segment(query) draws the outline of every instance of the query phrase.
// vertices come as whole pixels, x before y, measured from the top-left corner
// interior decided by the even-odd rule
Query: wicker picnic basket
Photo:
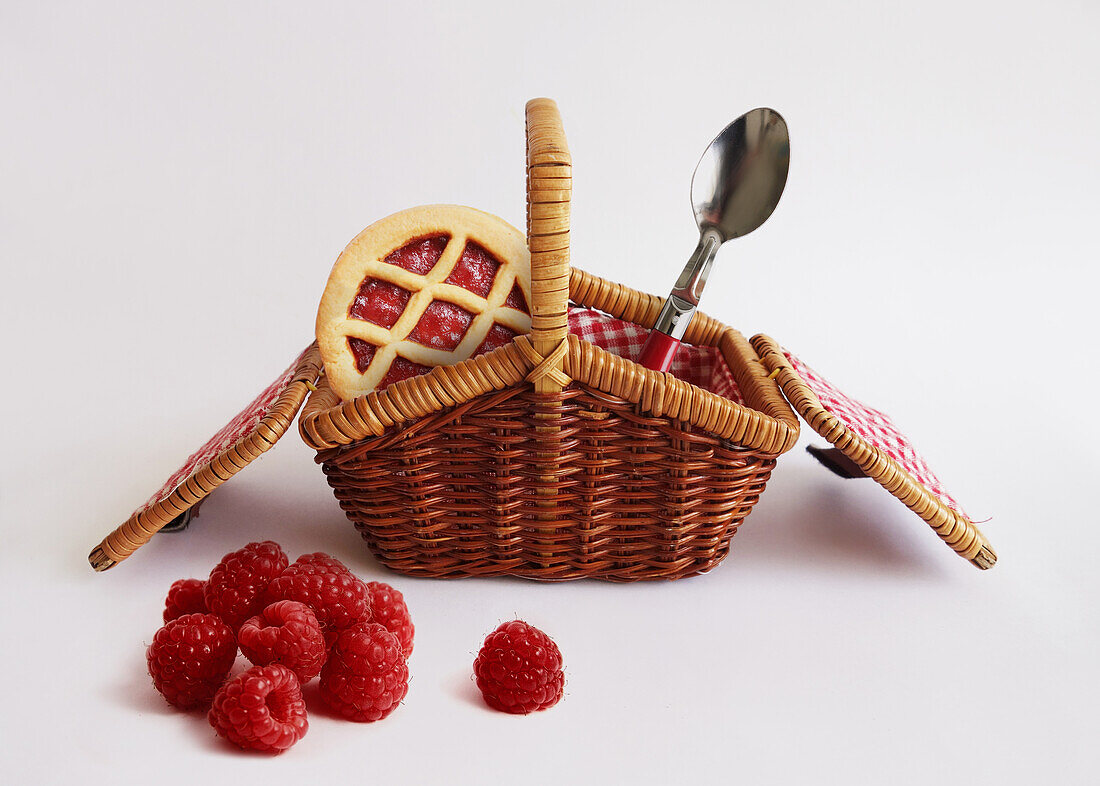
[[[187,459],[150,498],[92,549],[88,560],[98,572],[117,566],[161,530],[185,528],[207,496],[276,443],[302,408],[298,430],[316,455],[343,509],[382,564],[402,573],[433,577],[510,575],[549,580],[589,577],[620,581],[679,578],[711,569],[727,554],[731,538],[762,492],[779,455],[793,448],[800,430],[795,411],[833,448],[808,448],[825,466],[844,478],[870,477],[926,522],[953,551],[983,570],[993,566],[998,558],[989,541],[888,416],[845,394],[768,336],[758,334],[750,344],[739,332],[697,313],[686,335],[681,378],[644,368],[628,359],[655,322],[663,300],[569,267],[571,162],[556,104],[544,98],[527,105],[527,237],[531,258],[531,332],[485,355],[392,384],[382,390],[342,403],[327,382],[316,342],[305,348],[283,373]],[[717,372],[706,390],[683,378],[707,384],[702,368]],[[604,342],[614,353],[582,338]]]
[[[341,402],[322,377],[298,420],[301,436],[314,449],[341,506],[381,563],[404,574],[434,577],[509,575],[548,580],[592,577],[616,581],[680,578],[713,568],[728,552],[731,536],[759,498],[778,456],[795,445],[799,430],[797,418],[750,344],[740,333],[700,313],[694,319],[684,341],[717,348],[733,373],[743,404],[612,354],[567,332],[569,303],[651,328],[663,301],[569,267],[571,162],[557,106],[545,98],[527,104],[527,234],[532,266],[532,332],[488,354],[409,379],[348,402]]]

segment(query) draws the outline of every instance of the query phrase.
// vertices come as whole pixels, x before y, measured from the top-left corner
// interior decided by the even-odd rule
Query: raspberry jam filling
[[[487,296],[493,285],[500,264],[487,250],[471,240],[465,247],[461,257],[444,282],[464,288],[483,298]]]
[[[513,287],[504,304],[506,306],[522,312],[528,315],[529,311],[524,295],[517,282]]]
[[[392,283],[366,277],[362,283],[349,309],[349,317],[373,323],[387,329],[394,325],[404,310],[412,293]]]
[[[408,339],[434,349],[452,351],[458,346],[473,320],[473,314],[450,302],[435,299],[427,308],[414,328],[408,335]]]
[[[393,361],[387,373],[380,382],[377,389],[381,390],[396,382],[427,373],[432,368],[415,363],[398,355]]]
[[[474,356],[480,355],[491,351],[507,344],[515,338],[516,332],[495,322],[483,341],[475,351]]]
[[[358,338],[350,337],[347,339],[349,348],[353,355],[357,369],[360,374],[365,373],[375,355],[377,348],[376,346]]]
[[[420,275],[425,275],[431,271],[438,262],[450,238],[446,235],[440,235],[415,240],[390,253],[382,261]]]
[[[406,339],[433,349],[455,351],[473,323],[474,314],[449,301],[435,300],[425,310]],[[390,329],[396,324],[407,307],[412,293],[399,285],[369,276],[363,280],[349,309],[349,317],[365,321]],[[460,257],[444,283],[461,287],[485,299],[491,291],[502,263],[482,246],[473,241],[467,241]],[[426,275],[434,269],[452,238],[446,234],[423,237],[411,241],[390,253],[382,261],[418,275]],[[431,369],[398,355],[377,387],[382,389],[396,382],[426,373]],[[518,334],[505,326],[495,322],[473,354],[478,356],[510,343]],[[375,358],[378,347],[363,339],[348,337],[347,342],[358,372],[365,373]],[[530,308],[520,287],[516,282],[505,301],[505,306],[527,314]]]

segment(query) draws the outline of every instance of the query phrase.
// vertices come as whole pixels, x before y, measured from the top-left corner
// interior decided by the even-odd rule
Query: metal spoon
[[[641,353],[639,364],[663,372],[669,368],[696,309],[713,261],[720,246],[728,240],[748,234],[761,225],[773,212],[783,192],[788,173],[790,152],[787,125],[774,109],[758,108],[743,115],[731,123],[711,142],[698,163],[692,178],[692,201],[700,236],[699,242],[664,305]]]

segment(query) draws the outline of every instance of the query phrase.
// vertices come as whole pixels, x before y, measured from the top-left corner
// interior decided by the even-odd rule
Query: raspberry
[[[370,620],[370,600],[368,587],[338,560],[326,554],[315,553],[301,556],[270,583],[267,590],[265,603],[269,604],[281,600],[294,600],[305,604],[313,610],[325,636],[326,644],[330,647],[340,631],[357,622]]]
[[[488,706],[501,711],[518,714],[526,714],[551,707],[559,701],[563,692],[564,678],[561,653],[557,645],[542,631],[522,621],[505,622],[488,635],[474,663],[477,684]]]
[[[319,674],[326,659],[325,640],[315,614],[307,605],[294,601],[279,601],[266,607],[260,615],[251,618],[243,624],[238,632],[238,642],[242,653],[254,664],[260,666],[279,663],[291,669],[303,684]]]
[[[235,632],[246,619],[255,615],[266,605],[262,601],[263,594],[271,580],[282,572],[288,565],[288,559],[279,546],[271,541],[250,543],[236,551],[226,555],[211,572],[204,594],[209,611],[220,616]]]
[[[199,613],[207,613],[208,609],[204,597],[205,581],[193,578],[176,580],[171,586],[167,595],[163,617],[165,623],[186,614]]]
[[[305,735],[308,729],[307,713],[299,682],[293,671],[283,665],[276,664],[267,666],[255,666],[225,683],[215,697],[207,719],[219,735],[242,748],[272,753],[280,753],[291,747]]]
[[[187,614],[170,621],[158,630],[147,650],[148,669],[156,688],[170,704],[185,709],[207,705],[229,672],[236,657],[237,649],[232,631],[222,620],[211,614]]]
[[[380,720],[392,712],[406,695],[408,687],[408,669],[400,640],[378,623],[360,622],[341,632],[335,642],[320,676],[320,694],[327,705],[344,717],[354,721],[367,722]]]
[[[367,584],[370,594],[371,620],[384,626],[399,639],[406,658],[410,657],[414,643],[414,626],[402,593],[386,583],[374,581]]]

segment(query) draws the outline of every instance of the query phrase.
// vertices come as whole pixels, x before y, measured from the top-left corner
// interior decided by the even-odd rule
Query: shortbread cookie
[[[438,205],[409,209],[380,220],[361,232],[344,250],[333,267],[319,307],[316,328],[318,344],[332,389],[346,401],[442,365],[451,365],[509,343],[517,334],[530,332],[530,257],[523,233],[493,215],[467,207]]]

